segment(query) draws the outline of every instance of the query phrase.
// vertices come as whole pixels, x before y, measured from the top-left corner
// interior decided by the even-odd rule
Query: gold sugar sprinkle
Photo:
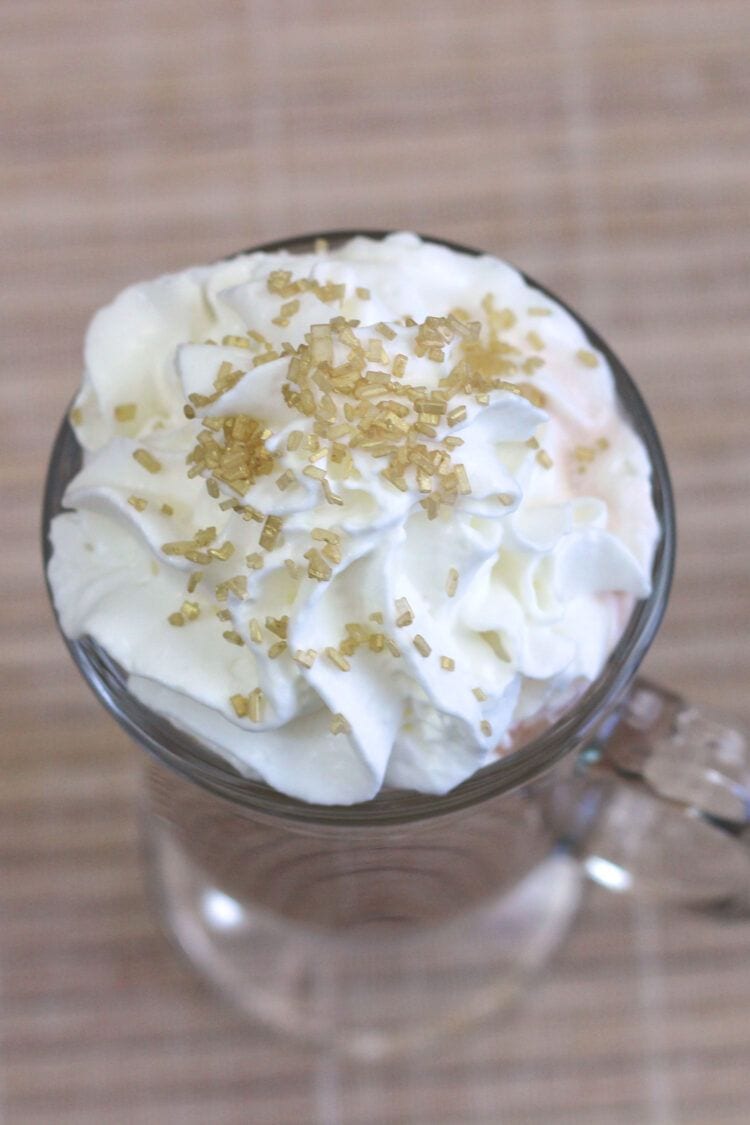
[[[369,615],[369,619],[378,624],[383,624],[384,618],[383,613],[379,611],[375,611]]]
[[[548,316],[552,315],[552,310],[547,307],[530,307],[527,309],[528,315],[538,317]]]
[[[203,578],[203,572],[199,571],[195,571],[190,576],[187,583],[187,593],[193,593]]]
[[[392,638],[385,636],[385,644],[389,651],[393,657],[397,658],[401,657],[401,652],[398,646]]]
[[[305,552],[303,557],[308,560],[308,576],[318,581],[329,581],[332,576],[332,568],[325,560],[317,548],[312,548]]]
[[[136,403],[125,403],[114,406],[114,416],[117,421],[123,423],[131,421],[136,417],[137,407]]]
[[[262,689],[257,687],[248,695],[248,711],[250,719],[254,722],[258,722],[262,721],[265,700]]]
[[[252,570],[260,570],[263,566],[263,556],[258,552],[253,552],[246,555],[246,565]]]
[[[466,405],[461,405],[448,412],[447,417],[447,422],[450,428],[465,420],[467,416]]]
[[[397,333],[388,325],[382,322],[379,322],[374,325],[375,330],[387,339],[392,340],[396,338]]]
[[[191,621],[197,619],[200,615],[200,607],[197,602],[185,600],[182,605],[180,612],[187,621]]]
[[[240,694],[235,694],[230,697],[230,702],[238,718],[246,717],[248,713],[248,698]]]
[[[141,497],[133,495],[128,497],[127,503],[138,511],[141,512],[145,510],[148,505],[148,501]]]
[[[444,655],[440,657],[440,664],[442,669],[448,671],[453,671],[455,668],[455,662],[453,658]]]
[[[322,556],[335,566],[341,563],[342,559],[342,552],[338,543],[330,542],[325,544],[321,551]]]
[[[545,366],[545,362],[543,358],[539,356],[530,356],[525,359],[521,365],[521,368],[524,373],[528,375],[532,375],[539,369]]]
[[[413,644],[421,656],[425,658],[429,656],[432,650],[430,645],[428,643],[420,634],[416,634],[413,640]]]
[[[314,465],[306,465],[302,471],[305,476],[318,481],[323,481],[325,478],[325,471]]]
[[[331,719],[330,728],[331,731],[334,735],[350,733],[351,727],[347,719],[340,713],[335,713]]]
[[[215,615],[218,620],[227,622],[232,620],[231,612],[227,609],[215,609]]]
[[[209,548],[208,552],[211,557],[221,561],[226,561],[231,557],[235,550],[234,544],[227,540],[220,548]]]
[[[476,699],[480,702],[486,701],[488,697],[484,691],[479,687],[475,687],[471,690]]]
[[[167,619],[169,624],[176,627],[181,627],[185,625],[185,619],[181,612],[175,612],[170,614]]]
[[[394,357],[392,365],[392,375],[396,378],[401,378],[405,374],[408,361],[408,357],[400,352]]]
[[[545,342],[536,330],[532,330],[527,333],[526,338],[530,346],[539,351],[543,350],[545,347]]]
[[[330,484],[327,479],[323,479],[322,486],[326,501],[330,504],[339,506],[343,506],[344,502],[342,498],[331,490]]]
[[[356,296],[361,300],[369,300],[371,296],[370,290],[365,287],[357,287],[355,290]]]
[[[223,638],[233,645],[242,646],[244,643],[243,639],[239,633],[234,630],[227,630],[222,633]]]
[[[349,662],[344,655],[339,652],[336,648],[330,646],[325,648],[325,655],[334,665],[342,671],[349,671],[351,667]]]
[[[312,538],[317,541],[322,541],[331,544],[339,544],[340,540],[340,533],[319,527],[314,527],[311,532]]]
[[[220,585],[224,586],[238,597],[244,599],[247,595],[247,575],[236,575]],[[217,585],[217,592],[219,588]]]
[[[448,597],[453,597],[457,591],[459,579],[459,572],[455,567],[451,567],[448,572],[445,587],[445,591]]]
[[[133,451],[132,456],[144,469],[153,474],[158,473],[162,467],[161,463],[147,450],[140,448]]]
[[[575,354],[576,359],[584,366],[588,368],[596,368],[599,363],[598,357],[591,351],[587,349],[579,349]]]
[[[170,517],[174,514],[174,510],[172,506],[168,503],[162,503],[160,510],[163,515]]]
[[[271,551],[276,544],[282,525],[282,521],[280,517],[272,515],[268,515],[265,520],[259,539],[259,543],[262,548],[267,551]]]
[[[294,472],[290,469],[288,469],[278,477],[275,482],[277,487],[282,491],[284,491],[297,482]]]
[[[299,311],[300,305],[300,300],[295,298],[283,304],[280,309],[280,316],[288,321],[288,319],[292,317]]]
[[[270,646],[268,650],[268,655],[269,659],[273,660],[279,657],[287,648],[287,642],[284,640],[279,640]]]
[[[500,504],[506,507],[512,506],[514,502],[514,498],[512,494],[503,492],[503,493],[497,494],[497,499]]]
[[[543,468],[548,470],[553,467],[553,461],[549,454],[541,448],[536,455],[536,460]]]
[[[267,629],[280,639],[286,639],[289,620],[288,615],[277,618],[268,615],[265,620],[265,625]]]
[[[414,620],[414,613],[408,601],[405,597],[400,597],[395,600],[395,604],[398,615],[395,622],[398,628],[410,626]]]
[[[261,626],[257,619],[251,618],[249,622],[249,635],[254,644],[261,644],[263,640],[263,634]]]
[[[379,653],[382,652],[385,646],[385,636],[383,633],[377,632],[375,633],[371,633],[368,638],[368,646],[370,650],[375,653]]]
[[[218,499],[220,495],[220,491],[218,483],[214,478],[208,478],[205,483],[208,494],[214,499]]]
[[[293,658],[298,664],[307,669],[310,669],[314,664],[317,657],[317,652],[313,649],[309,649],[307,650],[297,650],[294,654]]]
[[[79,426],[83,423],[83,412],[80,408],[76,407],[70,410],[69,416],[70,420],[74,425]]]
[[[492,734],[492,727],[489,721],[483,719],[480,725],[480,729],[486,737],[490,737]]]
[[[466,495],[471,494],[471,487],[467,473],[463,464],[455,465],[455,473],[458,484],[458,489],[461,494]]]

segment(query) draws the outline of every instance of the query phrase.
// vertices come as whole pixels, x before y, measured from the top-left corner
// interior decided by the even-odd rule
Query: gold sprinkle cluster
[[[412,332],[406,351],[392,354],[385,347],[399,337],[393,326],[378,322],[367,340],[355,332],[360,323],[337,314],[324,323],[312,325],[298,348],[284,342],[278,350],[260,331],[223,338],[222,345],[253,350],[252,368],[283,358],[287,360],[286,377],[280,388],[285,404],[311,425],[311,431],[291,430],[285,448],[304,459],[301,468],[285,468],[274,480],[280,493],[313,481],[327,505],[344,505],[336,486],[355,475],[354,449],[382,463],[381,478],[403,493],[415,487],[429,519],[471,492],[471,483],[458,451],[464,442],[453,430],[468,419],[467,399],[485,407],[496,390],[522,396],[542,409],[546,396],[529,380],[544,364],[545,341],[535,329],[526,333],[525,341],[532,354],[509,342],[505,334],[518,324],[513,310],[496,308],[491,293],[481,302],[488,332],[463,309],[419,322],[403,316],[401,324]],[[246,571],[263,569],[264,555],[282,545],[283,517],[257,510],[244,499],[257,480],[273,473],[279,456],[266,447],[272,433],[263,420],[245,413],[202,418],[194,447],[187,456],[188,477],[203,476],[209,495],[244,518],[260,523],[259,549],[245,556]],[[300,668],[310,670],[320,655],[341,672],[351,670],[350,659],[359,649],[401,657],[401,646],[382,629],[383,614],[375,611],[367,623],[349,622],[338,645],[288,653]],[[272,323],[284,327],[300,312],[300,298],[309,292],[329,306],[346,299],[345,285],[295,277],[290,270],[275,270],[267,278],[267,289],[282,302]],[[283,562],[291,578],[328,582],[343,557],[342,533],[316,526],[302,562],[287,557]],[[230,559],[236,550],[230,540],[218,545],[216,527],[201,528],[191,539],[164,543],[163,551],[200,566]],[[248,621],[250,644],[266,644],[270,660],[288,652],[288,616]],[[248,374],[226,360],[219,365],[211,395],[189,394],[185,415],[194,420],[199,410],[214,404]],[[457,346],[457,360],[435,388],[408,381],[411,358],[444,364],[448,346]],[[266,702],[258,687],[247,695],[235,694],[229,699],[236,716],[261,723]],[[247,595],[247,572],[216,583],[218,619],[231,622],[230,610],[220,607],[232,594],[243,600]],[[178,628],[200,616],[198,603],[187,600],[167,619]],[[404,630],[415,624],[415,614],[406,597],[395,601],[395,627]],[[137,449],[132,455],[147,472],[158,473],[162,464],[145,449]],[[424,660],[432,656],[432,647],[422,634],[414,633],[409,641]],[[456,596],[460,572],[451,566],[444,584],[447,598]],[[122,404],[114,410],[118,422],[135,418],[137,404]],[[344,715],[333,714],[330,727],[333,734],[350,732]],[[228,644],[244,645],[243,635],[230,627],[222,633]],[[546,469],[553,462],[532,438],[537,462]],[[595,354],[581,350],[576,357],[583,366],[596,366]],[[195,570],[188,579],[188,594],[192,594],[205,575]],[[456,668],[452,656],[439,655],[439,666],[448,673]],[[512,506],[515,497],[505,492],[496,496],[501,506]],[[142,512],[149,501],[134,495],[128,502]],[[580,446],[574,456],[583,465],[591,458]],[[530,307],[528,315],[544,317],[551,309]],[[370,292],[359,286],[356,297],[368,301]],[[488,737],[492,728],[484,719],[481,730]],[[479,687],[473,693],[480,702],[487,698]],[[224,487],[234,495],[220,501]],[[173,514],[166,503],[161,513]]]

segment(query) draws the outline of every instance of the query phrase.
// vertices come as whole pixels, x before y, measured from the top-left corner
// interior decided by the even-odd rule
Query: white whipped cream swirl
[[[385,785],[443,794],[508,748],[514,727],[556,707],[578,683],[595,680],[620,634],[633,600],[647,595],[658,532],[644,447],[618,407],[611,370],[570,315],[497,258],[466,255],[398,233],[378,242],[361,236],[336,249],[300,255],[257,253],[132,286],[94,317],[86,339],[84,381],[72,415],[85,463],[64,494],[68,511],[54,519],[49,577],[62,628],[71,638],[89,634],[122,666],[137,697],[228,759],[240,771],[307,802],[347,804],[370,799]],[[205,468],[190,477],[187,459],[208,434],[222,435],[220,418],[259,419],[266,468],[241,493]],[[362,439],[360,402],[377,411],[386,399],[397,402],[388,442],[446,454],[429,481],[411,461],[397,484],[384,475],[388,451]],[[351,322],[343,340],[334,329],[323,377],[313,380],[314,414],[290,404],[290,355],[337,316]],[[353,350],[369,357],[361,377],[378,389],[359,398],[333,391],[324,373],[347,363]],[[420,324],[453,311],[460,326],[478,322],[482,330],[443,327],[444,347],[420,349]],[[460,363],[484,370],[484,388],[450,377]],[[277,270],[306,281],[291,299]],[[262,536],[268,514],[279,519],[277,536]],[[219,371],[233,373],[225,393],[215,394]],[[430,505],[448,477],[447,501]]]

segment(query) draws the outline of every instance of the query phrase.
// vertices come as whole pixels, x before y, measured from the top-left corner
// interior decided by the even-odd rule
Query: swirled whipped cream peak
[[[464,254],[401,232],[379,240],[359,236],[333,249],[320,242],[312,253],[257,252],[132,286],[94,316],[86,337],[84,381],[70,417],[85,456],[52,526],[49,577],[62,629],[71,637],[91,636],[126,671],[131,692],[249,776],[305,801],[345,805],[370,799],[384,786],[444,793],[509,749],[520,726],[558,710],[576,687],[598,677],[636,600],[648,594],[657,530],[646,450],[618,405],[611,369],[572,316],[500,259]]]

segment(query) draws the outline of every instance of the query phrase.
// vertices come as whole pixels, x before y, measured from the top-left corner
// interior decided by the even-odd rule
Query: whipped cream
[[[240,771],[307,802],[347,804],[368,799],[386,785],[442,794],[508,749],[515,728],[564,702],[574,686],[597,678],[635,600],[647,595],[658,532],[645,448],[618,406],[612,372],[572,316],[501,260],[463,254],[401,232],[379,241],[363,237],[309,254],[255,253],[133,286],[95,315],[85,340],[85,379],[70,416],[85,457],[51,529],[50,581],[61,626],[68,637],[92,636],[126,671],[135,696],[229,760]]]

